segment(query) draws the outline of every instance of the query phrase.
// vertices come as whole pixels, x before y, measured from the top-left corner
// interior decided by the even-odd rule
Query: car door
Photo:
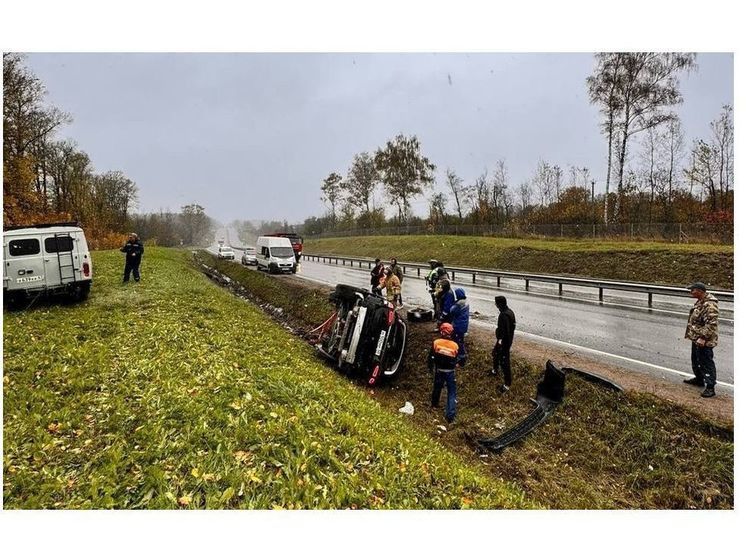
[[[5,258],[4,283],[8,290],[42,288],[46,285],[46,281],[41,249],[40,235],[30,235],[15,236],[4,239]]]

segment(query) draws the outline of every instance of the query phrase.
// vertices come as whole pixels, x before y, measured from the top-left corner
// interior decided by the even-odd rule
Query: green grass
[[[489,455],[481,460],[496,479],[510,480],[520,485],[534,502],[553,508],[645,508],[672,509],[733,507],[734,446],[732,425],[719,425],[679,406],[647,394],[610,392],[570,375],[567,380],[566,400],[549,421],[524,441],[498,455]],[[457,425],[444,434],[435,433],[434,425],[442,420],[442,410],[429,408],[429,397],[432,381],[425,366],[426,354],[432,339],[431,324],[410,324],[406,371],[394,385],[384,385],[371,395],[383,408],[395,413],[406,399],[415,405],[415,413],[408,421],[467,460],[476,456],[474,440],[483,434],[496,433],[524,417],[530,409],[529,398],[534,396],[541,369],[519,360],[514,363],[514,383],[508,396],[496,395],[495,380],[483,374],[491,367],[490,348],[470,341],[470,357],[466,368],[458,373],[459,407]],[[292,301],[292,306],[284,307],[283,319],[306,331],[321,322],[332,311],[326,299],[329,288],[304,285],[294,278],[273,278],[231,262],[217,260],[203,253],[201,259],[248,288],[259,302]]]
[[[211,283],[192,266],[189,252],[153,248],[145,255],[142,284],[120,285],[121,255],[113,250],[93,254],[96,277],[90,300],[82,305],[43,305],[27,311],[4,313],[4,507],[9,508],[442,508],[528,508],[536,506],[515,484],[492,477],[486,468],[456,454],[316,360],[311,348],[271,321],[259,310]]]
[[[441,259],[447,265],[569,275],[680,285],[699,280],[721,289],[733,289],[734,254],[733,245],[692,244],[579,240],[546,240],[456,236],[378,236],[347,238],[307,239],[303,250],[308,253],[332,254],[390,259],[394,255],[401,261],[423,262],[433,258]]]

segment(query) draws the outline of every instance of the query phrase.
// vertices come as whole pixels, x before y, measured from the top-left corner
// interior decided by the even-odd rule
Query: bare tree
[[[539,205],[543,207],[547,205],[551,202],[553,192],[555,189],[555,174],[551,165],[550,165],[542,159],[538,163],[532,181],[539,198]]]
[[[469,188],[464,186],[463,181],[454,171],[449,168],[446,171],[446,180],[448,188],[453,195],[460,223],[463,223],[463,212],[462,208]]]
[[[614,139],[616,128],[615,118],[621,106],[620,88],[619,77],[622,71],[623,53],[597,53],[596,58],[596,67],[593,74],[586,79],[591,102],[601,106],[603,116],[602,129],[607,139],[607,167],[604,206],[604,223],[608,223],[608,199],[612,170],[612,160]]]
[[[531,184],[529,181],[523,181],[518,188],[518,194],[520,201],[521,207],[521,211],[525,212],[531,207],[533,198],[533,192]]]
[[[730,105],[724,105],[721,113],[717,120],[713,121],[710,125],[714,142],[717,148],[717,166],[718,172],[719,190],[721,198],[721,207],[725,207],[733,181],[734,137],[733,110]]]
[[[490,203],[494,216],[494,223],[499,226],[500,218],[500,210],[504,208],[506,217],[509,209],[508,182],[508,174],[506,165],[504,159],[499,159],[496,163],[495,169],[490,186]]]

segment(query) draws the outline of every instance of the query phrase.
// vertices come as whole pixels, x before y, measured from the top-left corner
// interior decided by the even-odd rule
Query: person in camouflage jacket
[[[706,387],[701,397],[711,397],[715,395],[714,389],[716,382],[716,370],[712,349],[718,345],[718,318],[719,314],[718,301],[712,294],[708,293],[705,285],[700,282],[696,282],[688,287],[692,297],[697,299],[690,311],[685,334],[685,338],[692,341],[691,359],[694,378],[688,379],[683,382],[693,385]]]

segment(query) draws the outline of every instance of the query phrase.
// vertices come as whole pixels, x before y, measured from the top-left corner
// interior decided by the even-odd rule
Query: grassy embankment
[[[304,252],[390,259],[394,255],[401,261],[426,261],[431,258],[441,259],[447,265],[554,274],[562,274],[609,279],[681,285],[698,279],[720,289],[733,289],[734,259],[733,245],[690,244],[677,244],[657,242],[634,242],[591,240],[544,240],[454,236],[378,236],[347,238],[307,239],[304,244]]]
[[[142,284],[120,285],[121,254],[112,251],[94,253],[96,278],[90,300],[82,305],[48,305],[4,314],[4,507],[9,508],[345,508],[525,508],[535,506],[516,485],[491,477],[485,470],[435,443],[407,420],[389,412],[316,359],[311,348],[255,309],[210,282],[190,264],[191,255],[184,251],[151,249],[144,260]]]
[[[500,454],[479,458],[474,441],[480,434],[498,432],[524,416],[530,409],[529,398],[534,396],[540,370],[522,361],[515,363],[514,384],[508,396],[497,396],[494,379],[483,374],[490,366],[489,347],[471,346],[468,366],[459,373],[459,415],[455,426],[443,435],[436,427],[442,420],[443,410],[429,408],[431,381],[424,364],[432,333],[432,324],[410,326],[407,370],[395,383],[377,388],[371,397],[392,414],[408,399],[415,405],[415,414],[406,420],[469,461],[480,460],[496,479],[512,480],[519,484],[536,503],[555,508],[731,508],[733,504],[733,425],[718,425],[678,406],[649,395],[612,393],[572,376],[568,376],[566,401],[549,421],[530,437]],[[221,261],[202,253],[202,259],[250,290],[256,302],[282,307],[282,318],[294,327],[307,330],[323,321],[331,311],[327,298],[329,288],[309,286],[294,278],[271,277],[231,262]]]

